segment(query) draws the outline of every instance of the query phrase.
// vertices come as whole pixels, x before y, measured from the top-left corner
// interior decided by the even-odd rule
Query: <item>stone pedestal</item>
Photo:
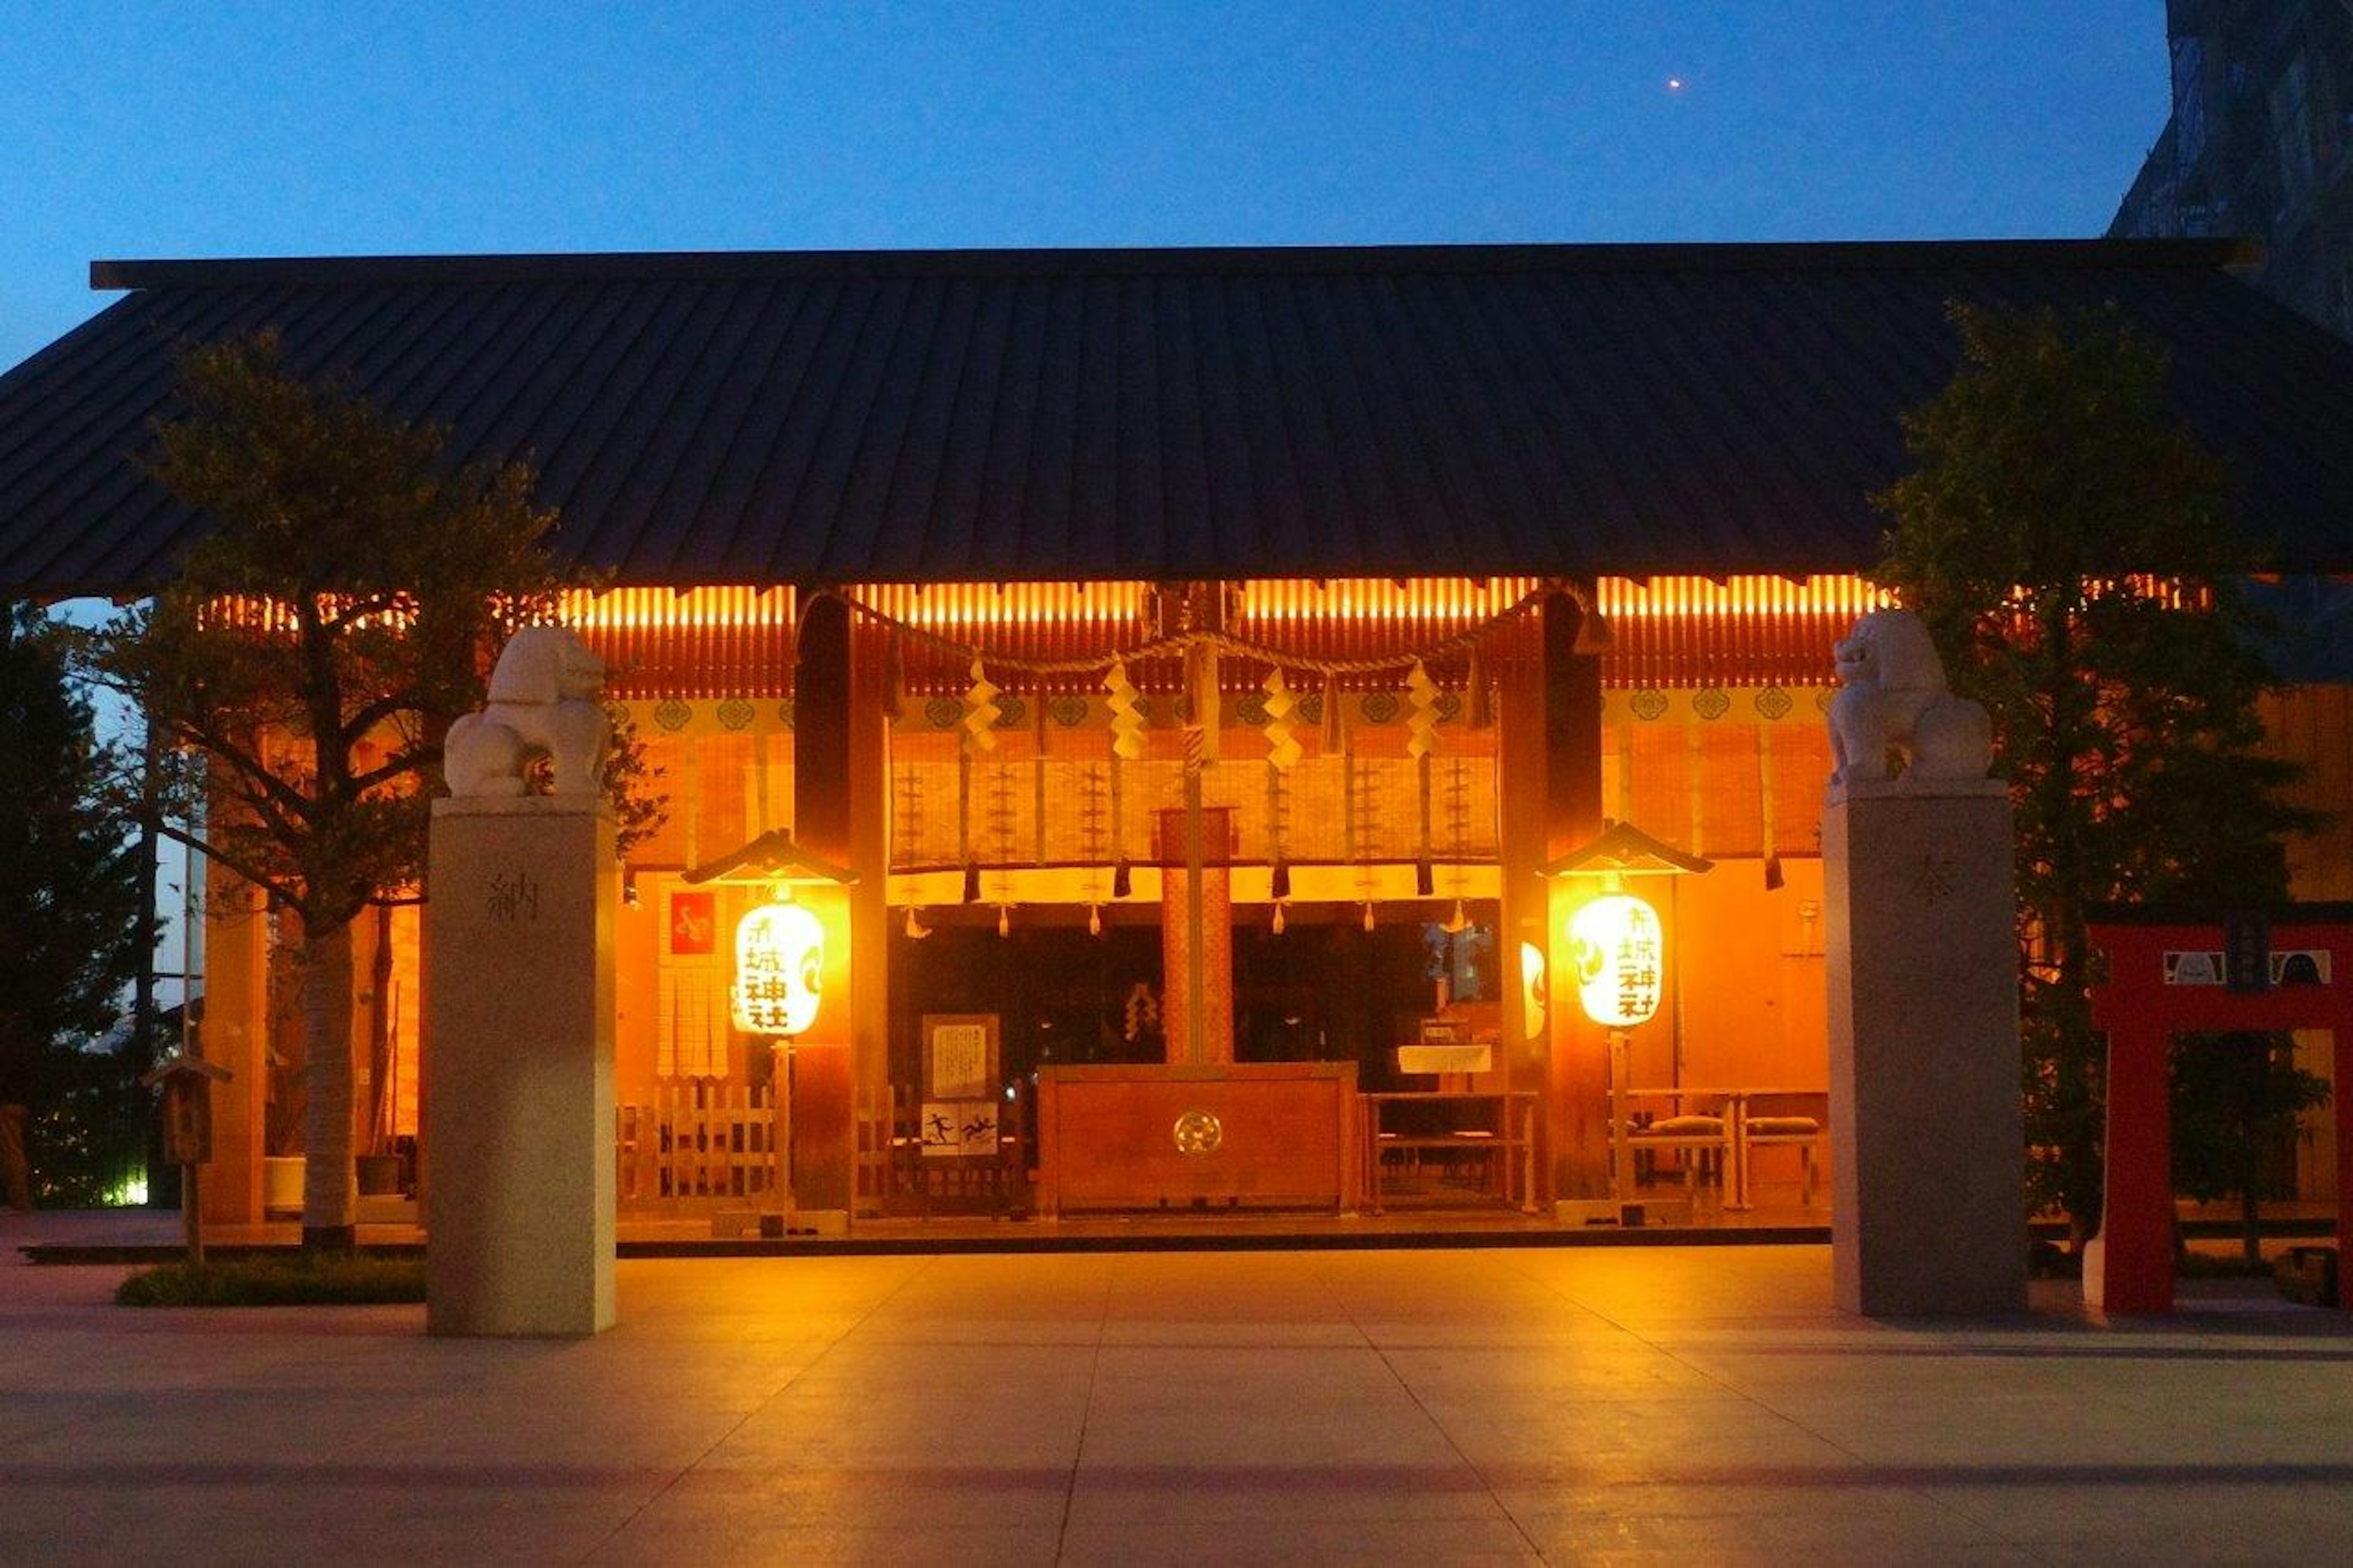
[[[614,925],[618,889],[613,820],[596,796],[450,799],[436,803],[431,832],[429,900],[425,909],[427,1110],[434,1170],[427,1198],[428,1332],[438,1335],[591,1335],[615,1322]]]
[[[1848,791],[1822,816],[1833,1164],[1833,1259],[1836,1304],[1843,1310],[1875,1316],[1996,1314],[2023,1310],[2027,1268],[2011,819],[2003,784],[1989,780],[1926,786],[1918,793]]]

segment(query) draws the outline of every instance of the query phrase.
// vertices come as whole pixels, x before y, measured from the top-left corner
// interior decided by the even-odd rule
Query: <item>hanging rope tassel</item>
[[[1784,884],[1784,874],[1776,846],[1776,780],[1769,726],[1760,724],[1757,728],[1760,770],[1764,887],[1769,891],[1780,889]]]
[[[976,656],[970,667],[970,684],[964,699],[964,715],[961,721],[967,752],[993,751],[997,743],[994,730],[1002,715],[1002,708],[995,701],[1002,689],[990,682],[986,674],[983,660]]]
[[[1415,873],[1417,895],[1427,898],[1434,893],[1434,874],[1432,863],[1432,759],[1438,719],[1437,705],[1440,690],[1421,660],[1415,659],[1406,682],[1409,701],[1407,753],[1416,761],[1419,798],[1419,841]]]
[[[1143,758],[1145,749],[1144,719],[1136,702],[1137,692],[1129,677],[1124,658],[1114,658],[1102,683],[1107,695],[1111,731],[1109,774],[1111,828],[1113,854],[1113,898],[1124,899],[1132,893],[1132,878],[1124,827],[1124,763]]]
[[[1327,756],[1340,753],[1345,746],[1342,690],[1339,675],[1327,672],[1324,683],[1321,702],[1321,752]]]
[[[980,900],[979,870],[971,847],[971,774],[974,753],[995,749],[994,727],[1002,712],[995,700],[1000,691],[986,677],[983,660],[976,655],[970,668],[970,684],[965,697],[959,741],[958,805],[959,856],[964,865],[963,900],[968,904]]]
[[[1291,881],[1283,838],[1284,816],[1283,785],[1285,774],[1303,756],[1303,749],[1292,731],[1291,717],[1299,706],[1288,685],[1282,668],[1274,667],[1263,682],[1266,718],[1262,729],[1267,740],[1269,849],[1271,867],[1271,896],[1278,901],[1289,897]]]

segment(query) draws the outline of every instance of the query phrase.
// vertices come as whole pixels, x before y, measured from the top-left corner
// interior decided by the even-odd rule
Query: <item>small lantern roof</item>
[[[142,1085],[151,1088],[160,1086],[175,1078],[187,1078],[211,1081],[225,1081],[234,1078],[231,1069],[186,1052],[179,1052],[163,1060],[140,1079]]]
[[[759,835],[741,847],[684,872],[681,879],[689,884],[724,883],[764,885],[852,885],[858,880],[856,873],[810,854],[797,845],[789,829],[775,829]]]
[[[1715,862],[1683,851],[1625,822],[1605,822],[1604,831],[1595,838],[1558,857],[1541,869],[1546,877],[1665,875],[1697,874],[1711,870]]]

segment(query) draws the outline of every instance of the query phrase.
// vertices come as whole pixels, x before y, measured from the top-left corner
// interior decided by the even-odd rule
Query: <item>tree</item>
[[[411,894],[422,880],[427,829],[443,737],[451,720],[480,703],[490,657],[512,626],[550,617],[562,578],[543,547],[554,516],[532,503],[533,475],[522,464],[451,464],[443,430],[400,422],[336,384],[312,384],[290,373],[270,335],[192,350],[182,362],[185,412],[161,426],[150,469],[162,487],[216,525],[152,601],[114,619],[89,641],[91,668],[138,703],[188,770],[181,783],[201,826],[170,831],[264,893],[300,927],[294,958],[306,1042],[304,1245],[347,1248],[354,1232],[352,922],[374,903]]]
[[[111,1123],[124,1116],[127,1076],[84,1059],[86,1047],[115,1021],[121,995],[140,963],[140,866],[122,823],[101,805],[109,753],[96,742],[91,707],[69,681],[64,647],[53,626],[32,606],[0,608],[0,1202],[28,1207],[37,1189],[56,1186],[25,1145],[28,1121],[34,1156],[82,1143],[93,1115]]]
[[[2255,1033],[2189,1034],[2174,1040],[2169,1053],[2174,1188],[2204,1204],[2234,1194],[2240,1198],[2242,1254],[2251,1267],[2262,1263],[2259,1203],[2263,1197],[2291,1195],[2292,1183],[2282,1178],[2278,1155],[2290,1151],[2299,1112],[2327,1105],[2330,1092],[2328,1081],[2295,1065],[2293,1036]]]
[[[2165,355],[2111,307],[2069,315],[1954,307],[1964,362],[1947,388],[1905,422],[1915,470],[1875,500],[1893,523],[1878,577],[1926,621],[1958,689],[1987,706],[2015,811],[2023,970],[2022,1020],[2031,1194],[2064,1211],[2079,1242],[2100,1215],[2105,1055],[2090,1023],[2086,906],[2109,900],[2268,905],[2286,894],[2283,838],[2315,823],[2280,795],[2295,769],[2263,752],[2256,700],[2274,682],[2256,651],[2240,581],[2259,555],[2229,514],[2225,470],[2164,409]]]

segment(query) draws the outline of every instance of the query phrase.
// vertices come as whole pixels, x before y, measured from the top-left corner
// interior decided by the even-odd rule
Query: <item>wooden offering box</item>
[[[1079,1210],[1282,1207],[1345,1211],[1356,1203],[1356,1068],[1354,1063],[1295,1062],[1182,1066],[1146,1064],[1041,1068],[1039,1075],[1039,1210],[1045,1215]]]

